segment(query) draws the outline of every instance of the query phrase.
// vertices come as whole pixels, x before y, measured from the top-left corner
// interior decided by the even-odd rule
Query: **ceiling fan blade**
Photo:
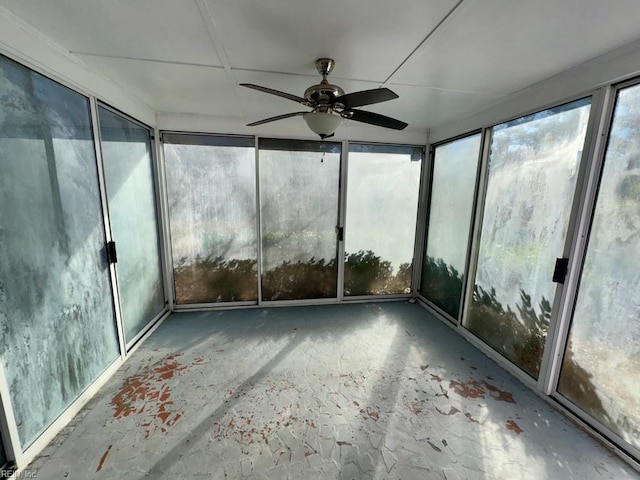
[[[305,111],[301,111],[303,112],[295,112],[276,116],[257,121],[246,125],[249,126],[255,126],[260,125],[271,122],[288,118],[296,116],[303,115],[307,113],[309,113]]]
[[[242,83],[238,85],[249,88],[274,95],[294,101],[305,105],[309,105],[309,102],[305,99],[301,97],[295,95],[265,87],[253,84]]]
[[[387,88],[380,88],[375,89],[359,91],[343,95],[335,98],[333,103],[340,103],[344,105],[346,109],[388,101],[398,98],[397,94]]]
[[[341,115],[345,118],[356,121],[373,125],[399,130],[403,130],[408,124],[399,120],[390,117],[375,113],[361,110],[344,110]]]

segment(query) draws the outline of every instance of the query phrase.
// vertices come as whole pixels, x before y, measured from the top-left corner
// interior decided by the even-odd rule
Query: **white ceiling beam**
[[[246,113],[238,96],[237,91],[238,82],[232,70],[230,63],[224,44],[223,40],[217,29],[215,20],[206,0],[194,0],[206,26],[210,38],[212,42],[213,47],[216,51],[220,60],[223,65],[227,78],[232,87],[233,94],[238,106],[238,112],[242,117],[246,117]]]
[[[383,83],[384,86],[388,86],[390,84],[393,77],[412,57],[418,55],[425,47],[426,43],[429,39],[437,30],[453,13],[463,2],[465,0],[459,0],[457,4],[450,10],[426,36],[409,54],[391,73],[385,80]]]

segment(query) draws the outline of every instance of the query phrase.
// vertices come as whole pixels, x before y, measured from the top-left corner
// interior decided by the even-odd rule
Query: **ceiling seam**
[[[145,58],[114,55],[96,53],[77,51],[70,51],[70,53],[77,55],[98,57],[116,59],[136,61],[166,64],[186,66],[189,66],[218,69],[223,69],[226,67],[219,65],[204,64],[198,63],[168,60],[164,60]]]
[[[214,48],[224,68],[226,76],[232,87],[232,91],[243,117],[246,117],[246,113],[237,93],[237,88],[238,82],[233,72],[221,36],[219,35],[215,25],[215,21],[206,0],[194,0],[206,27]]]
[[[426,36],[409,54],[392,72],[386,79],[383,83],[383,85],[388,85],[394,75],[415,55],[420,51],[427,41],[439,28],[458,8],[462,4],[464,0],[459,0],[457,4],[450,10]]]
[[[505,97],[511,95],[510,93],[502,94],[493,92],[469,90],[453,89],[423,85],[398,82],[392,82],[391,85],[398,86],[414,88],[439,92],[450,93],[455,93],[475,95],[492,97],[499,98]]]

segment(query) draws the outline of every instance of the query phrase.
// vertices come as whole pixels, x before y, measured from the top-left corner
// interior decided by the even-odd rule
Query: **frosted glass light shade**
[[[303,115],[303,117],[310,129],[317,134],[321,136],[327,136],[333,134],[338,128],[342,122],[342,117],[330,113],[322,112],[310,112]]]

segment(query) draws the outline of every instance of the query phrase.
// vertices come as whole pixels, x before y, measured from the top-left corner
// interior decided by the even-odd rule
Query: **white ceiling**
[[[407,121],[410,129],[422,130],[481,111],[510,95],[569,68],[640,38],[640,0],[331,0],[0,0],[0,4],[72,53],[91,68],[114,81],[158,112],[172,112],[233,119],[245,123],[301,109],[300,104],[237,86],[239,82],[255,83],[301,96],[306,88],[319,80],[313,61],[326,55],[337,61],[330,79],[348,92],[386,86],[400,95],[400,99],[364,108]],[[284,122],[303,122],[298,117]]]

